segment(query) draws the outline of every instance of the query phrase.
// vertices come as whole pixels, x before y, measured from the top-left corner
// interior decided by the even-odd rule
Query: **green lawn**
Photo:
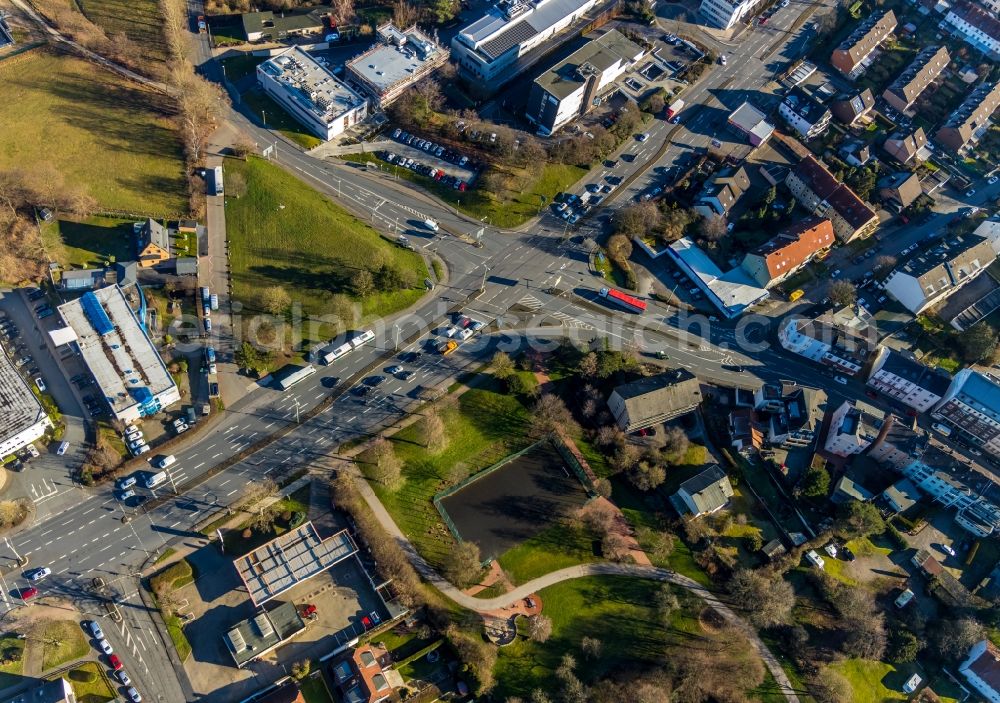
[[[252,309],[257,309],[257,291],[272,286],[283,286],[309,317],[330,313],[329,302],[334,294],[350,294],[350,279],[359,269],[372,269],[379,261],[412,276],[417,287],[389,292],[371,294],[362,301],[363,315],[384,316],[409,306],[422,295],[427,269],[419,255],[389,243],[373,229],[285,171],[261,159],[253,158],[247,161],[229,159],[225,166],[229,174],[241,174],[247,182],[247,194],[239,198],[226,197],[227,217],[234,296]]]
[[[917,669],[912,665],[904,665],[898,669],[890,664],[882,662],[852,659],[832,665],[832,668],[842,674],[851,683],[854,695],[852,699],[853,703],[883,703],[896,700],[908,700],[909,696],[902,692],[902,685]]]
[[[401,178],[421,185],[445,202],[478,219],[485,219],[494,226],[504,228],[519,226],[538,214],[541,207],[547,207],[558,193],[567,189],[586,175],[587,169],[576,166],[551,163],[542,164],[535,175],[522,191],[507,193],[505,198],[497,199],[478,188],[461,192],[441,184],[433,179],[403,168],[397,168],[369,153],[344,155],[340,157],[348,161],[378,163],[391,173],[397,174]]]
[[[307,703],[333,703],[333,699],[323,680],[322,675],[308,678],[300,682],[300,689],[303,697]]]
[[[403,473],[404,483],[397,491],[390,491],[378,484],[373,484],[374,489],[401,529],[427,559],[439,567],[447,557],[452,544],[452,539],[432,501],[434,494],[470,474],[487,467],[530,444],[524,433],[528,412],[518,399],[501,392],[496,388],[473,388],[460,395],[456,406],[446,408],[442,413],[449,442],[447,447],[438,454],[429,453],[422,445],[417,425],[412,425],[392,437],[397,454],[404,463]]]
[[[181,214],[187,211],[187,195],[180,139],[166,111],[164,98],[99,68],[89,62],[64,54],[56,55],[44,49],[36,49],[0,63],[0,81],[4,86],[4,99],[0,104],[0,169],[15,168],[27,170],[48,163],[64,177],[67,184],[84,188],[103,208],[167,216]]]
[[[23,655],[25,640],[11,636],[0,638],[0,654],[16,659],[6,664],[0,664],[0,690],[16,684],[20,681],[23,668]]]
[[[519,585],[550,572],[571,566],[600,560],[593,547],[594,538],[587,529],[561,522],[547,528],[526,541],[502,554],[498,559],[499,563],[515,585]]]
[[[168,53],[163,33],[163,18],[156,0],[76,0],[77,6],[81,8],[85,16],[104,30],[109,37],[121,31],[141,49],[143,61],[166,62]]]
[[[498,700],[515,695],[527,697],[535,687],[551,691],[553,674],[563,654],[571,653],[578,662],[577,675],[586,682],[592,682],[622,668],[635,669],[654,662],[661,662],[669,645],[678,644],[698,631],[698,624],[685,607],[676,614],[669,630],[659,625],[653,605],[655,592],[660,586],[659,582],[627,577],[588,577],[568,581],[543,589],[539,594],[546,615],[553,620],[552,636],[543,644],[520,638],[514,643],[499,650],[498,662],[494,671],[498,683],[494,694]],[[578,646],[585,635],[602,640],[604,654],[596,661],[586,659]],[[678,591],[682,604],[688,600]]]
[[[38,636],[43,642],[42,671],[46,671],[77,660],[87,655],[90,650],[89,644],[78,623],[74,620],[48,621]]]
[[[103,266],[105,261],[125,261],[134,259],[135,253],[133,243],[133,220],[102,217],[94,217],[78,220],[63,217],[44,224],[42,228],[43,242],[50,258],[66,267],[92,268]]]
[[[241,101],[254,113],[256,117],[264,122],[268,128],[275,129],[292,141],[306,149],[310,149],[322,144],[323,140],[309,132],[277,103],[258,87],[241,94]]]
[[[245,53],[232,56],[223,60],[222,63],[225,68],[225,74],[227,79],[231,82],[235,83],[244,77],[255,73],[257,65],[263,62],[266,57],[260,56],[255,56],[249,53]],[[212,34],[217,40],[219,34]]]
[[[78,703],[104,703],[115,700],[117,696],[102,666],[96,662],[83,662],[68,673],[66,677],[70,682]],[[74,672],[82,672],[93,675],[94,679],[90,682],[78,680],[82,676],[74,676]]]

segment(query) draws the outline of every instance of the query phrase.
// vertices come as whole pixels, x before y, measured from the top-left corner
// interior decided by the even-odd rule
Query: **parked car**
[[[96,621],[90,620],[83,623],[96,640],[104,640],[104,634],[99,624]]]
[[[48,576],[52,573],[50,568],[46,567],[39,567],[29,571],[25,576],[31,581],[36,582],[41,580]]]
[[[98,640],[97,644],[99,649],[106,655],[110,656],[113,655],[114,650],[110,643],[104,638]]]
[[[35,385],[40,392],[45,392],[47,389],[46,385],[44,381],[40,376],[34,379]]]

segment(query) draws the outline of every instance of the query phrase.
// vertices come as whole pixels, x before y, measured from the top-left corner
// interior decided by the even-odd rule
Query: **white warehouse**
[[[9,456],[43,436],[45,432],[52,424],[37,398],[5,354],[0,351],[0,406],[3,410],[0,414],[0,456]]]
[[[264,91],[287,110],[292,116],[312,133],[325,140],[330,140],[367,117],[368,101],[345,84],[317,62],[304,49],[294,46],[260,64],[257,68],[257,79]]]
[[[87,366],[115,419],[128,422],[152,415],[180,400],[180,394],[161,357],[139,322],[121,289],[116,284],[83,295],[78,299],[59,306],[59,312],[68,327],[51,332],[57,344],[75,341]]]

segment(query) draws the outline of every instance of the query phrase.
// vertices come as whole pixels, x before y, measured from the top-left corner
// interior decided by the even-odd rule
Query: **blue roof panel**
[[[81,306],[86,316],[95,330],[99,335],[104,336],[113,332],[115,328],[107,313],[96,296],[93,292],[86,292],[81,299]]]

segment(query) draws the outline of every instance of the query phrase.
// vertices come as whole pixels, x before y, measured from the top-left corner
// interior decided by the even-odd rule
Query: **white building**
[[[41,404],[9,358],[0,351],[0,425],[0,457],[7,457],[43,436],[52,423]]]
[[[706,24],[725,30],[730,29],[743,20],[751,17],[763,4],[763,0],[702,0],[699,11]]]
[[[645,53],[645,49],[628,39],[616,30],[612,30],[592,40],[565,59],[535,79],[531,86],[526,107],[525,116],[538,127],[539,133],[545,136],[550,135],[577,117],[583,115],[600,102],[603,96],[617,89],[615,81],[635,64]]]
[[[890,397],[921,413],[927,411],[937,405],[947,392],[952,379],[946,372],[926,366],[911,356],[885,347],[879,347],[867,383],[869,387]]]
[[[957,435],[975,445],[985,448],[996,456],[1000,456],[1000,379],[969,369],[963,369],[956,374],[945,396],[932,413],[934,418],[950,425]]]
[[[367,94],[373,107],[384,109],[416,83],[427,78],[448,61],[449,50],[437,43],[436,39],[423,32],[415,25],[405,29],[398,28],[390,22],[377,27],[376,35],[378,40],[371,48],[345,63],[346,76]]]
[[[521,57],[579,21],[596,4],[598,0],[502,0],[490,8],[484,16],[463,28],[451,41],[452,57],[457,61],[460,74],[487,89],[495,89],[525,69],[531,64],[518,61]]]
[[[669,254],[676,264],[705,295],[721,314],[730,319],[740,316],[752,306],[764,301],[769,297],[769,292],[757,284],[744,269],[738,266],[725,273],[688,237],[683,237],[669,246]]]
[[[878,437],[885,420],[885,413],[877,408],[861,401],[846,400],[832,414],[824,447],[826,451],[837,456],[846,457],[859,454],[867,449]]]
[[[960,526],[979,537],[987,537],[1000,529],[1000,509],[996,505],[973,492],[970,488],[943,471],[935,469],[921,461],[915,461],[903,468],[902,473],[914,483],[920,490],[942,506],[956,510],[955,521]]]
[[[1000,20],[993,14],[967,0],[956,0],[949,9],[943,21],[959,34],[965,42],[995,59],[1000,57]]]
[[[869,335],[873,329],[870,325],[871,316],[863,307],[845,309],[813,320],[791,316],[782,320],[778,330],[778,340],[784,349],[804,357],[816,363],[830,367],[837,372],[852,376],[860,372],[872,345]]]
[[[820,135],[828,128],[832,114],[828,108],[814,99],[803,91],[795,88],[784,99],[779,107],[779,115],[804,139],[808,140]]]
[[[734,495],[734,491],[726,473],[717,464],[713,464],[700,473],[681,484],[677,492],[671,496],[671,501],[681,515],[689,514],[695,517],[716,512],[724,507]]]
[[[78,299],[59,306],[59,312],[68,327],[56,330],[51,333],[57,344],[75,341],[83,358],[114,418],[126,422],[152,415],[180,400],[180,394],[161,357],[131,308],[121,288],[113,285],[83,295]]]
[[[972,647],[967,658],[959,667],[959,671],[969,683],[983,698],[991,703],[1000,703],[1000,650],[988,640],[982,640]]]
[[[364,120],[368,113],[368,101],[334,76],[334,74],[319,64],[304,49],[294,46],[258,65],[257,70],[257,79],[264,91],[284,108],[301,124],[312,133],[324,140],[329,140],[341,134],[350,127]]]

